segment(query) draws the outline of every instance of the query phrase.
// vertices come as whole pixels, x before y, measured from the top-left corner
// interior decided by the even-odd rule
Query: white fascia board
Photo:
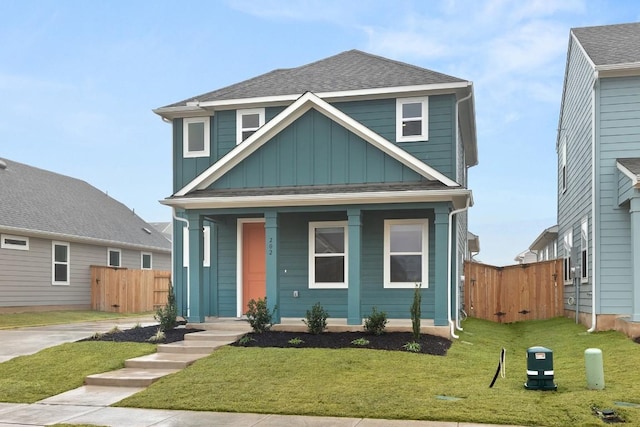
[[[171,249],[145,245],[139,245],[118,241],[88,237],[84,236],[74,235],[22,228],[6,226],[2,226],[0,230],[5,230],[13,234],[22,236],[46,239],[73,243],[73,242],[90,244],[98,246],[108,246],[126,249],[146,250],[148,251],[170,253]]]
[[[636,62],[632,63],[614,64],[609,64],[596,66],[596,70],[602,78],[623,77],[636,76],[640,75],[640,62]]]
[[[617,166],[618,169],[626,176],[630,179],[634,188],[640,188],[640,176],[637,175],[632,172],[619,162],[616,162]]]
[[[437,180],[450,187],[459,187],[459,184],[424,163],[334,107],[310,92],[307,92],[273,119],[263,126],[246,140],[237,146],[180,190],[174,195],[183,196],[193,190],[206,188],[267,142],[271,138],[284,129],[313,107],[322,114],[351,131],[387,154],[429,180]]]
[[[211,197],[194,197],[160,200],[161,204],[183,209],[232,208],[243,208],[286,207],[303,206],[365,204],[398,203],[418,203],[451,201],[456,206],[465,204],[467,199],[471,199],[469,205],[472,205],[472,192],[467,189],[443,190],[380,191],[376,192],[344,193],[302,194],[286,195]]]

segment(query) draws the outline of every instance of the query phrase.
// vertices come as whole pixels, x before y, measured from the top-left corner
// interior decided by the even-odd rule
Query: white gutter
[[[187,319],[190,315],[190,300],[189,271],[189,260],[187,257],[187,272],[186,287],[187,291],[186,300],[187,314],[186,312]],[[172,215],[175,220],[184,223],[188,234],[189,221],[187,219],[176,216],[176,209],[172,207]],[[171,256],[171,260],[173,271],[174,269],[173,283],[175,283],[175,279],[178,275],[178,268],[175,262],[174,255],[174,251],[172,247]],[[175,228],[172,228],[172,244],[176,244],[175,233]],[[183,240],[184,243],[184,237]],[[184,252],[184,246],[183,249]]]
[[[598,260],[596,252],[596,238],[597,234],[596,230],[597,226],[596,217],[596,181],[597,177],[596,170],[596,110],[596,87],[599,76],[597,69],[594,73],[594,81],[592,89],[592,121],[591,125],[592,141],[591,165],[592,169],[591,203],[592,217],[592,274],[592,290],[591,327],[586,331],[590,333],[596,331],[596,288],[598,273]]]
[[[455,325],[452,318],[451,311],[451,274],[452,266],[451,268],[452,256],[451,252],[452,246],[452,216],[465,211],[469,208],[471,198],[468,198],[465,207],[457,210],[454,210],[449,213],[448,230],[447,259],[448,274],[447,275],[447,318],[450,328],[450,333],[453,338],[460,338],[454,333]],[[456,285],[456,303],[458,301],[457,283]],[[458,320],[458,310],[456,310],[456,320]],[[456,275],[457,273],[457,265],[456,267]]]

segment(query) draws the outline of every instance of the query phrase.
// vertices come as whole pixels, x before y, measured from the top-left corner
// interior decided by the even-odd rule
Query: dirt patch
[[[359,332],[328,332],[315,335],[307,333],[293,332],[269,331],[259,334],[251,333],[245,334],[248,338],[239,340],[230,345],[235,346],[256,347],[303,348],[328,348],[332,349],[347,348],[362,348],[392,351],[408,351],[404,346],[408,343],[414,341],[413,334],[409,332],[389,332],[378,336]],[[427,334],[421,334],[419,342],[420,346],[419,353],[444,356],[451,345],[451,341],[445,338]],[[359,339],[364,339],[369,343],[358,342]]]

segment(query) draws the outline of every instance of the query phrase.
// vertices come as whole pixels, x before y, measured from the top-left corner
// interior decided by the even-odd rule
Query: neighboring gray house
[[[640,23],[574,28],[570,32],[566,68],[557,136],[558,170],[558,255],[564,259],[565,309],[568,315],[575,316],[592,330],[618,329],[631,335],[633,327],[640,327],[640,226],[640,194],[638,187],[640,148]]]
[[[534,241],[529,247],[529,251],[535,253],[537,262],[552,260],[557,258],[557,249],[558,227],[559,226],[555,225],[544,230]]]
[[[537,253],[533,251],[527,249],[527,250],[520,253],[514,258],[514,261],[519,264],[526,264],[533,263],[537,261]]]
[[[170,270],[171,248],[169,240],[124,205],[83,181],[5,159],[0,159],[0,313],[28,309],[89,309],[91,302],[90,265],[107,265],[132,269]]]

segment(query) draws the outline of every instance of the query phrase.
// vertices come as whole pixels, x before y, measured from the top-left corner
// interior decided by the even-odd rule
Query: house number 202
[[[273,239],[271,236],[268,240],[268,255],[272,255],[273,253]]]

